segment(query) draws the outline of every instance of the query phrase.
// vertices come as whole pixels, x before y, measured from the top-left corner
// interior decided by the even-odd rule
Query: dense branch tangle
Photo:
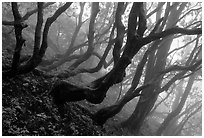
[[[110,87],[116,83],[121,82],[117,80],[122,80],[121,77],[122,75],[122,78],[126,68],[130,63],[135,54],[139,51],[141,47],[149,43],[158,39],[163,38],[167,36],[179,33],[191,35],[194,34],[201,34],[201,29],[194,29],[194,30],[178,28],[178,27],[166,30],[162,32],[158,33],[154,33],[157,28],[161,23],[162,19],[157,23],[155,28],[152,34],[146,37],[142,37],[146,29],[146,20],[143,7],[143,3],[133,3],[133,5],[129,15],[128,23],[127,38],[126,46],[122,55],[119,59],[117,63],[115,63],[114,67],[109,73],[102,77],[94,81],[86,86],[79,87],[74,85],[70,85],[69,83],[65,82],[57,83],[51,92],[56,101],[61,107],[65,102],[70,101],[76,101],[85,99],[92,103],[97,104],[101,103],[105,97],[107,92]],[[114,106],[113,110],[107,114],[106,109],[105,112],[96,113],[95,119],[99,124],[103,124],[109,117],[111,117],[121,110],[122,105],[118,107]],[[133,96],[131,95],[126,102],[137,96],[142,89],[147,88],[151,84],[144,84],[144,87],[141,87],[134,92]],[[99,121],[102,116],[104,121]],[[119,3],[118,8],[123,7]],[[117,18],[117,23],[121,22]],[[90,35],[88,39],[91,39]],[[144,66],[145,61],[142,65]],[[72,94],[75,93],[75,95]]]
[[[190,30],[179,28],[173,28],[159,33],[155,33],[162,20],[162,19],[159,20],[152,32],[149,36],[143,38],[143,34],[146,28],[146,21],[142,6],[142,3],[134,3],[131,10],[130,15],[129,13],[128,28],[127,41],[125,49],[122,56],[121,57],[116,66],[112,71],[118,72],[121,76],[123,76],[119,73],[126,68],[128,64],[129,65],[131,60],[135,54],[139,51],[142,46],[147,44],[160,38],[163,38],[170,35],[178,33],[187,34],[199,34],[201,33],[201,29]],[[140,89],[138,87],[132,94],[125,96],[116,104],[112,106],[102,109],[95,114],[95,119],[100,125],[104,123],[106,120],[119,112],[125,103],[126,103],[136,96],[139,96]],[[141,64],[141,65],[145,63],[145,59]],[[128,92],[129,93],[134,90],[134,88]],[[138,18],[139,22],[137,25],[137,18]],[[139,76],[136,77],[140,78]],[[147,87],[150,86],[149,84]]]
[[[101,103],[104,99],[109,88],[113,85],[122,81],[125,73],[125,70],[130,63],[133,58],[143,46],[157,40],[161,40],[165,37],[180,33],[180,34],[193,35],[202,34],[202,28],[192,29],[186,29],[177,27],[169,28],[163,31],[157,31],[158,28],[163,25],[165,19],[161,18],[156,24],[154,28],[149,35],[144,37],[144,33],[146,30],[146,16],[144,11],[143,2],[135,2],[132,6],[131,10],[129,14],[128,22],[127,35],[127,39],[124,50],[121,56],[120,55],[125,29],[121,21],[121,17],[123,13],[124,3],[118,3],[116,14],[115,22],[110,35],[109,44],[108,48],[111,48],[111,45],[115,42],[113,53],[114,63],[114,67],[109,73],[87,85],[79,86],[74,85],[69,83],[65,81],[57,81],[52,89],[50,94],[53,96],[55,102],[61,110],[66,102],[75,101],[86,100],[92,103],[97,104]],[[40,35],[42,24],[42,4],[38,3],[38,22],[36,28],[34,52],[32,57],[25,65],[18,68],[18,74],[29,72],[35,68],[41,61],[43,57],[48,46],[47,43],[47,37],[49,29],[51,25],[57,18],[61,14],[71,5],[71,3],[67,3],[61,7],[56,11],[52,17],[48,18],[45,24],[42,36],[42,42],[40,46]],[[113,116],[120,111],[123,106],[129,101],[135,97],[140,96],[140,92],[146,88],[154,84],[150,83],[154,81],[149,81],[151,82],[137,88],[137,85],[133,85],[128,93],[131,93],[127,97],[123,98],[118,102],[116,106],[100,111],[95,114],[95,119],[99,124],[103,124],[108,118]],[[92,9],[89,27],[88,42],[88,49],[86,53],[81,57],[72,65],[69,67],[72,69],[76,67],[91,56],[90,52],[93,52],[94,36],[94,26],[97,15],[99,11],[99,3],[92,3]],[[196,67],[201,64],[201,60],[191,66],[189,64],[188,67],[175,66],[170,69],[163,72],[164,73],[174,70],[181,70],[184,72],[180,74],[174,79],[177,80],[185,74],[188,70],[192,70],[193,67]],[[142,69],[146,62],[149,55],[150,51],[148,50],[139,64],[136,73],[134,83],[138,84],[139,79],[142,73]],[[117,31],[116,39],[112,43],[113,39],[112,38],[115,27]],[[162,91],[166,89],[168,85],[162,88]],[[107,55],[106,51],[103,55]],[[154,46],[152,49],[151,50],[155,50]],[[101,121],[101,117],[103,120]]]
[[[11,21],[7,21],[3,20],[2,23],[2,25],[10,25],[11,26],[23,23],[25,20],[26,20],[32,15],[37,12],[38,12],[38,8],[33,10],[32,10],[28,12],[22,17],[21,18],[20,20],[16,21],[17,20]],[[43,4],[43,8],[42,6],[43,9],[55,3],[53,2],[50,2]]]
[[[47,18],[44,28],[42,37],[42,41],[40,45],[41,37],[41,31],[43,16],[42,12],[43,7],[43,3],[39,3],[38,6],[38,14],[36,30],[35,35],[34,52],[31,58],[23,65],[18,65],[18,67],[15,67],[15,72],[14,74],[12,69],[8,71],[3,72],[3,76],[7,77],[30,72],[31,71],[36,67],[37,67],[42,60],[42,56],[43,57],[48,46],[47,41],[48,32],[51,25],[67,8],[71,5],[71,3],[67,3],[65,4],[56,11],[52,17]],[[16,49],[18,47],[22,47],[23,43],[19,44],[16,45]],[[20,21],[22,18],[19,13],[18,17],[18,21]],[[15,36],[20,36],[22,35],[22,31],[19,31],[17,32],[21,34],[19,34]],[[15,8],[15,13],[18,13],[18,8]],[[18,3],[14,3],[16,6],[13,7],[17,7],[17,4]],[[15,30],[17,29],[16,27]]]

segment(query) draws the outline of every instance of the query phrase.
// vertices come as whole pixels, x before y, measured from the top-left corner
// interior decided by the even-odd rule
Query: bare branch
[[[32,15],[38,11],[38,8],[35,9],[26,13],[21,19],[22,20],[16,21],[2,21],[2,25],[8,25],[13,26],[15,24],[19,24],[24,21],[26,20]],[[56,2],[48,2],[43,5],[43,9],[55,3]]]
[[[193,71],[198,67],[201,65],[202,61],[202,59],[200,59],[200,60],[195,63],[195,64],[188,66],[184,66],[174,65],[170,67],[167,69],[166,69],[160,73],[167,73],[173,71],[177,71],[188,70]]]
[[[11,72],[15,73],[14,74],[10,73],[10,75],[15,75],[15,74],[17,71],[18,65],[19,67],[20,54],[22,47],[25,42],[25,40],[22,36],[22,32],[25,27],[27,27],[27,25],[20,23],[22,24],[16,25],[14,25],[15,30],[16,44],[15,50],[14,52],[12,64],[12,68]],[[18,20],[19,22],[22,18],[19,12],[18,8],[18,4],[16,2],[12,2],[12,10],[14,18],[14,20],[18,22]]]
[[[45,26],[43,32],[43,37],[42,44],[40,50],[40,57],[44,57],[43,56],[47,48],[47,37],[49,29],[52,23],[65,11],[66,11],[67,7],[68,9],[72,3],[73,2],[68,2],[65,4],[56,11],[53,16],[48,18],[45,24]]]
[[[120,2],[119,1],[118,6],[116,12],[115,23],[117,31],[117,35],[115,43],[113,50],[113,54],[114,66],[116,65],[120,57],[121,48],[123,43],[123,40],[125,32],[125,27],[122,22],[122,15],[124,11],[123,9],[124,7],[124,3]]]
[[[192,29],[188,29],[176,27],[172,28],[166,30],[162,32],[151,35],[148,36],[142,39],[142,45],[145,45],[149,43],[158,39],[162,38],[175,34],[179,34],[179,33],[187,35],[191,35],[202,34],[202,28]]]
[[[154,29],[151,31],[149,35],[155,34],[155,33],[159,27],[164,18],[160,18],[155,25]]]
[[[128,22],[128,26],[127,39],[131,39],[134,35],[135,36],[137,24],[137,18],[139,14],[139,8],[141,4],[142,3],[138,3],[134,2],[130,12]]]
[[[80,11],[78,19],[78,22],[76,22],[76,27],[72,36],[70,45],[66,52],[66,55],[70,55],[68,54],[72,52],[69,52],[73,50],[71,50],[74,46],[75,41],[81,27],[84,22],[82,22],[82,17],[84,10],[85,3],[80,3]]]
[[[185,45],[178,48],[176,48],[168,53],[166,57],[173,53],[174,52],[181,49],[186,47],[190,44],[194,42],[194,41],[198,39],[199,38],[196,38],[187,43]]]
[[[95,3],[92,3],[91,19],[90,20],[89,27],[88,42],[88,48],[85,54],[70,66],[69,69],[73,70],[74,69],[79,65],[90,57],[94,49],[93,45],[94,39],[94,33],[95,33],[94,29],[94,25],[96,17],[99,11],[99,3],[97,2],[93,2]]]
[[[47,18],[43,32],[43,37],[40,49],[36,57],[37,58],[31,58],[26,64],[19,67],[19,74],[26,73],[30,72],[32,70],[39,65],[39,64],[42,60],[42,58],[44,55],[48,45],[47,42],[47,38],[49,29],[52,23],[69,7],[72,3],[67,3],[65,4],[56,11],[52,17]]]
[[[153,47],[152,47],[148,49],[143,56],[142,60],[141,60],[137,66],[137,69],[136,69],[134,77],[132,81],[131,88],[129,88],[134,90],[138,85],[142,75],[142,72],[147,61],[148,57],[149,54]],[[128,90],[129,91],[125,94],[129,94],[129,92],[132,92]]]
[[[165,25],[166,24],[170,13],[172,9],[176,7],[179,3],[173,3],[173,5],[170,4],[170,2],[167,2],[165,12],[163,21],[158,31],[159,32],[160,32],[164,29]]]
[[[154,14],[156,12],[160,10],[165,3],[166,2],[160,2],[157,7],[157,8],[153,10],[153,11],[148,14],[147,14],[146,18],[148,18]]]
[[[182,19],[187,15],[193,11],[197,11],[202,9],[201,6],[200,8],[194,9],[192,9],[186,12],[183,16],[179,18],[177,22],[178,22]]]
[[[35,58],[35,55],[37,55],[39,51],[41,39],[41,33],[43,21],[43,3],[38,3],[38,9],[37,20],[37,24],[35,30],[35,35],[34,46],[33,55]]]
[[[170,92],[168,92],[168,94],[163,98],[162,99],[160,102],[155,105],[151,112],[154,112],[159,106],[159,105],[167,99],[173,91],[176,86],[175,83],[172,87]]]
[[[146,16],[144,9],[143,3],[142,3],[139,8],[140,8],[139,13],[139,19],[138,23],[139,21],[138,25],[137,34],[141,37],[143,37],[144,33],[147,28],[146,23],[147,25]]]
[[[93,48],[94,34],[95,30],[94,32],[94,25],[96,17],[99,11],[99,3],[93,3],[92,8],[91,17],[89,27],[88,42],[89,47],[88,50]]]
[[[189,80],[183,94],[182,98],[181,98],[179,103],[175,110],[174,110],[169,114],[168,115],[159,128],[156,133],[157,135],[161,135],[164,129],[166,128],[170,121],[180,113],[183,107],[190,92],[191,91],[195,76],[196,75],[192,75],[189,79]]]
[[[115,23],[111,31],[111,33],[109,37],[109,39],[108,46],[107,46],[101,59],[96,67],[89,69],[79,69],[81,70],[80,73],[83,72],[85,72],[92,73],[97,71],[100,70],[103,65],[105,66],[107,64],[105,60],[111,48],[115,41],[114,42],[113,35],[114,37]]]

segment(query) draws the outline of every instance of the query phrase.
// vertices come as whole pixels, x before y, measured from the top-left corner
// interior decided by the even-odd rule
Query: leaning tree
[[[140,97],[135,109],[132,115],[127,120],[122,123],[122,126],[138,133],[142,124],[154,105],[160,93],[168,90],[171,85],[176,81],[190,76],[201,68],[202,59],[198,56],[202,47],[198,44],[187,58],[183,64],[171,64],[171,62],[167,65],[170,47],[174,39],[186,35],[197,35],[199,40],[202,33],[201,22],[201,18],[198,13],[194,20],[189,22],[189,24],[184,24],[188,14],[194,11],[189,3],[158,3],[153,11],[148,11],[146,3],[140,2],[128,3],[120,2],[116,4],[116,9],[107,14],[113,13],[113,21],[110,21],[111,25],[106,25],[104,31],[100,34],[95,31],[97,24],[101,24],[100,20],[96,20],[100,17],[100,12],[101,4],[95,2],[91,4],[91,12],[88,25],[87,41],[77,47],[73,45],[76,37],[83,22],[81,17],[83,13],[85,3],[80,3],[80,12],[76,28],[72,38],[70,46],[63,56],[57,61],[43,70],[49,71],[65,62],[73,59],[77,59],[67,70],[55,76],[61,79],[69,77],[76,74],[86,72],[91,73],[99,71],[106,63],[106,57],[112,47],[112,57],[113,67],[108,73],[88,84],[78,86],[65,81],[58,81],[54,84],[50,94],[52,95],[55,103],[59,108],[59,111],[63,111],[64,103],[74,101],[86,100],[91,103],[96,104],[100,104],[106,96],[107,92],[113,85],[121,82],[126,75],[126,68],[131,64],[134,57],[142,48],[144,53],[135,70],[134,76],[130,87],[122,98],[119,99],[115,104],[100,110],[93,115],[93,119],[101,126],[110,118],[120,112],[124,105],[136,97]],[[3,72],[3,77],[7,76],[12,77],[21,74],[30,72],[40,64],[48,46],[47,40],[50,27],[57,18],[69,8],[72,3],[66,3],[58,9],[51,17],[47,18],[43,26],[43,10],[52,3],[38,3],[36,8],[22,17],[18,9],[18,4],[14,2],[11,5],[14,18],[13,22],[3,21],[3,25],[13,25],[15,29],[16,45],[11,69]],[[24,22],[29,16],[37,11],[37,23],[35,29],[34,47],[33,54],[24,64],[20,64],[20,53],[25,40],[22,36],[22,30],[28,26]],[[77,69],[79,65],[90,58],[95,53],[100,59],[96,68],[82,69]],[[94,52],[95,46],[98,41],[107,39],[107,45],[102,56]],[[86,45],[88,49],[81,55],[71,55],[77,48],[81,48],[82,45]],[[127,16],[127,25],[124,25],[123,16],[128,6],[131,8]],[[152,15],[156,15],[155,24],[151,20]],[[171,72],[176,72],[169,78],[165,76]],[[164,82],[165,77],[167,81]]]

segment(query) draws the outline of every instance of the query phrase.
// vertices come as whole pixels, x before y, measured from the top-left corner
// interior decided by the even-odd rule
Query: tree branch
[[[16,21],[2,21],[2,25],[8,25],[12,26],[16,24],[20,24],[22,22],[26,20],[32,15],[38,11],[38,8],[35,9],[26,13],[21,19],[22,20]],[[55,3],[56,2],[48,2],[43,5],[43,9]]]
[[[164,18],[163,17],[159,19],[155,25],[154,29],[151,31],[149,35],[151,35],[155,34],[155,33],[159,27]]]
[[[202,59],[198,60],[195,64],[187,66],[184,66],[174,65],[168,68],[161,72],[162,73],[167,73],[173,71],[183,71],[184,70],[189,71],[187,70],[193,71],[198,67],[201,65],[202,61]]]
[[[68,55],[72,52],[69,51],[72,51],[72,48],[75,47],[74,45],[77,35],[78,34],[81,27],[84,22],[82,22],[82,17],[84,10],[85,3],[80,3],[80,11],[78,19],[78,23],[77,24],[74,32],[72,36],[70,45],[67,51],[66,50],[66,55]]]
[[[179,33],[187,35],[191,35],[202,34],[202,28],[192,29],[187,29],[176,27],[172,28],[171,28],[159,33],[153,34],[146,37],[142,39],[142,45],[145,45],[149,43],[158,39],[162,38],[175,34],[179,34]]]
[[[174,117],[180,113],[183,107],[190,92],[191,91],[195,76],[196,75],[192,75],[189,79],[186,87],[181,99],[180,100],[179,104],[178,105],[175,110],[174,110],[169,114],[168,115],[163,122],[159,128],[156,133],[156,135],[161,135],[162,133],[166,128],[169,123]]]
[[[141,60],[137,66],[134,77],[131,84],[131,87],[125,95],[129,95],[127,94],[132,93],[132,89],[133,90],[138,86],[140,79],[142,75],[143,70],[148,58],[148,56],[153,47],[150,47],[145,53],[143,56],[142,60]]]
[[[44,55],[48,45],[47,42],[47,38],[49,29],[52,23],[69,7],[72,3],[67,3],[65,4],[56,11],[52,17],[47,18],[43,32],[43,36],[41,46],[39,51],[36,57],[34,58],[33,56],[24,66],[23,64],[20,68],[19,66],[19,74],[26,73],[30,72],[32,70],[39,65],[42,60],[42,58]]]
[[[192,40],[181,47],[177,48],[176,48],[168,53],[166,56],[166,57],[173,53],[174,52],[181,49],[186,47],[190,44],[194,42],[194,41],[198,39],[199,38],[196,38]]]
[[[37,24],[35,29],[35,33],[34,46],[33,55],[34,57],[38,54],[40,46],[41,38],[41,33],[43,21],[43,3],[38,3],[38,9],[37,20]]]
[[[68,9],[72,3],[73,2],[68,2],[65,4],[56,11],[53,16],[48,18],[45,24],[45,26],[43,32],[43,37],[42,44],[40,50],[40,54],[39,52],[40,57],[44,57],[43,56],[47,48],[47,37],[49,29],[52,23],[65,11],[67,10],[65,9]]]
[[[120,2],[119,1],[118,6],[116,12],[115,20],[115,24],[117,31],[117,35],[115,43],[113,50],[113,53],[114,67],[118,61],[120,57],[121,48],[123,43],[123,40],[125,32],[125,27],[122,22],[122,19],[121,18],[124,11],[123,9],[124,7],[124,3]]]
[[[14,27],[15,29],[16,45],[15,50],[13,56],[12,67],[11,72],[9,71],[10,73],[7,75],[15,75],[17,73],[17,69],[20,63],[19,64],[20,58],[20,54],[22,47],[25,42],[25,40],[22,36],[22,32],[25,27],[27,27],[27,25],[26,25],[22,23],[17,25],[15,23]],[[19,12],[18,8],[18,4],[16,2],[12,2],[12,10],[14,18],[14,21],[18,22],[18,20],[19,22],[22,18]]]
[[[95,33],[94,29],[94,25],[96,17],[99,11],[99,4],[98,2],[94,2],[92,5],[91,17],[89,25],[88,43],[88,48],[85,54],[81,57],[68,68],[71,70],[72,70],[79,66],[79,65],[90,57],[94,49],[93,45],[94,39],[94,33]]]
[[[99,62],[97,66],[93,68],[89,69],[80,69],[80,73],[84,72],[93,73],[100,70],[102,67],[102,66],[107,64],[105,60],[111,48],[115,41],[113,38],[114,34],[115,27],[115,23],[114,26],[113,26],[109,37],[109,41],[107,46],[104,52],[102,57]]]
[[[143,1],[140,6],[139,15],[139,19],[138,24],[137,35],[138,33],[139,37],[143,37],[145,30],[147,29],[146,24],[147,24],[146,19],[146,15],[144,10]]]
[[[160,10],[165,3],[166,2],[162,2],[158,3],[158,4],[157,8],[152,11],[148,14],[147,14],[146,18],[148,18],[154,14],[156,12]]]

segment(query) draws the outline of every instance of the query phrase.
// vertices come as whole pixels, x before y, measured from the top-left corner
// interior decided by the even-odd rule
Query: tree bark
[[[18,72],[17,70],[20,64],[20,54],[22,47],[25,42],[25,40],[22,36],[22,32],[25,27],[26,27],[28,26],[23,23],[19,23],[21,24],[16,24],[14,25],[15,31],[16,41],[16,45],[13,56],[12,67],[10,71],[5,75],[10,76],[15,76]],[[19,22],[22,18],[18,10],[18,4],[16,2],[12,2],[12,10],[14,18],[15,23],[16,22]]]
[[[2,25],[10,25],[11,26],[23,23],[25,20],[26,20],[32,15],[38,11],[38,8],[35,9],[30,11],[29,11],[20,19],[22,20],[16,21],[2,21]],[[43,5],[43,9],[55,3],[53,2],[48,2]]]
[[[140,96],[140,91],[150,86],[151,85],[144,85],[138,88],[133,92],[131,93],[133,94],[129,94],[125,96],[121,99],[115,104],[111,106],[103,108],[96,112],[93,117],[94,120],[97,124],[102,126],[108,119],[114,116],[121,111],[121,110],[126,103],[130,101],[134,98],[138,96]]]
[[[148,88],[143,91],[142,90],[142,94],[145,94],[141,97],[140,97],[139,101],[133,113],[127,120],[122,123],[122,126],[135,133],[138,134],[143,123],[145,119],[151,110],[155,103],[157,99],[158,95],[157,91],[160,90],[156,87],[152,86],[153,87]],[[171,36],[171,39],[166,39],[166,42],[164,39],[162,43],[159,41],[154,43],[160,47],[160,49],[156,52],[158,53],[151,55],[154,57],[149,59],[147,66],[146,74],[144,83],[146,83],[151,80],[154,76],[155,73],[156,75],[159,71],[160,72],[165,69],[165,64],[166,64],[165,60],[165,56],[168,52],[173,39]],[[169,28],[171,27],[171,22],[168,21],[171,20],[175,21],[179,16],[182,10],[181,8],[179,11],[174,10],[174,11],[171,11],[171,14],[166,25],[167,30],[166,31],[169,35],[168,29]],[[144,44],[149,41],[148,38],[149,37],[159,34],[163,34],[163,36],[165,35],[165,31],[161,32],[155,33],[152,33],[143,39],[142,43]],[[156,85],[160,87],[160,85],[162,81],[162,76],[164,75],[162,75],[157,78]],[[160,16],[158,11],[157,18],[159,21],[161,14]],[[158,30],[162,30],[162,26],[163,28],[162,24],[159,28],[158,26]],[[172,16],[175,15],[175,12],[178,14],[176,16]],[[155,61],[153,61],[153,59],[158,59]],[[169,30],[174,30],[173,28]],[[151,67],[151,68],[148,67],[152,66]]]
[[[70,70],[72,70],[76,68],[82,63],[88,59],[91,55],[94,49],[93,45],[94,39],[94,26],[95,20],[97,15],[100,10],[99,9],[99,4],[98,2],[94,2],[92,5],[92,9],[91,14],[89,26],[88,42],[88,48],[85,54],[82,56],[69,67]]]
[[[121,48],[123,44],[123,40],[125,32],[125,28],[122,22],[122,15],[124,11],[124,3],[120,2],[119,1],[118,6],[116,11],[115,24],[117,31],[117,36],[115,42],[115,44],[113,50],[113,54],[114,66],[116,65],[120,57],[121,49]]]
[[[151,94],[153,89],[154,88],[150,87],[145,90],[149,91],[148,95],[149,93],[149,95],[148,99],[146,99],[142,97],[140,99],[132,115],[125,121],[121,123],[122,127],[127,128],[128,130],[134,134],[138,134],[143,123],[143,122],[148,114],[150,110],[151,110],[154,105],[154,104],[157,99],[158,94],[156,95]]]
[[[127,40],[125,48],[123,53],[117,63],[109,73],[86,86],[84,86],[83,98],[79,97],[76,101],[84,99],[92,103],[97,104],[101,103],[105,97],[108,90],[111,86],[122,81],[125,70],[130,63],[135,54],[139,51],[143,44],[148,44],[143,40],[148,40],[149,36],[143,38],[142,32],[143,34],[146,27],[144,25],[146,21],[143,19],[145,19],[144,15],[142,11],[143,7],[141,3],[134,3],[132,8],[130,14],[128,21],[128,29]],[[151,86],[151,88],[145,89],[144,95],[140,100],[139,104],[131,118],[128,122],[131,122],[133,128],[138,123],[138,129],[140,128],[143,121],[153,106],[156,100],[159,93],[157,87]],[[165,66],[165,61],[163,60],[166,55],[165,53],[168,53],[169,48],[172,40],[167,43],[163,43],[164,46],[160,48],[159,54],[157,63],[153,73],[146,79],[144,84],[148,84],[151,80],[154,75],[160,72],[162,72]],[[99,119],[104,118],[99,124],[103,123],[108,118],[114,115],[120,111],[125,102],[124,101],[119,104],[110,107],[101,111],[104,114],[100,114],[105,117],[102,117],[96,113],[95,117]],[[167,31],[159,32],[150,36],[158,35],[158,38],[168,36],[172,34],[179,33],[183,31],[183,29],[170,29]],[[202,33],[199,31],[186,30],[182,33],[197,34]],[[140,27],[136,31],[137,22],[135,22],[135,18],[141,18],[139,21],[144,23],[139,23]],[[158,79],[157,83],[160,84],[162,76],[162,74]],[[60,90],[59,86],[59,90],[55,89],[55,92],[57,95]],[[168,85],[161,90],[171,87]],[[157,42],[153,49],[159,45]],[[139,31],[139,35],[135,35],[137,31]],[[141,74],[142,68],[137,74]],[[72,91],[68,87],[66,91]],[[69,97],[66,101],[63,102],[70,101]],[[135,94],[131,93],[130,97]],[[148,69],[152,72],[152,68]],[[166,34],[162,37],[161,34]],[[140,75],[137,81],[139,81]],[[72,92],[67,92],[70,94]],[[133,124],[132,122],[137,122]],[[169,83],[172,84],[172,82]],[[110,111],[110,113],[107,112]],[[131,124],[127,123],[125,124]],[[150,39],[153,40],[155,39]],[[83,90],[78,90],[81,91]],[[138,114],[139,111],[139,116]]]
[[[195,75],[192,75],[189,79],[189,80],[183,95],[179,103],[179,104],[176,109],[171,112],[166,118],[159,128],[156,133],[157,136],[162,135],[162,133],[167,127],[170,121],[179,114],[182,109],[189,94],[191,90],[195,77]]]
[[[48,18],[45,24],[45,26],[43,32],[43,36],[41,46],[39,49],[36,47],[37,50],[34,51],[38,53],[34,53],[30,60],[24,65],[20,66],[19,66],[18,70],[18,74],[22,74],[27,73],[31,71],[41,63],[39,62],[41,62],[46,50],[48,45],[47,44],[47,37],[49,29],[52,23],[71,5],[71,3],[67,3],[61,7],[55,12],[53,16]],[[36,36],[37,40],[35,43],[35,44],[39,44],[40,40],[38,35],[37,38]],[[40,34],[36,32],[35,36]],[[39,30],[38,28],[35,29]],[[41,15],[42,17],[42,14]]]

